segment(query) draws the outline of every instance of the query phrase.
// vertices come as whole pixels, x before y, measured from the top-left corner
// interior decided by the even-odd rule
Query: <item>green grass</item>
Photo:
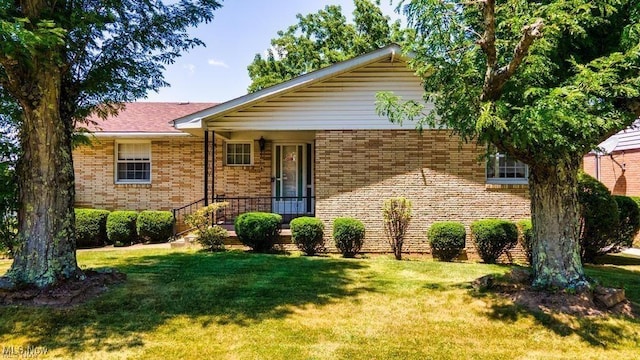
[[[488,294],[476,294],[470,290],[469,282],[482,275],[509,271],[505,266],[465,263],[441,263],[428,260],[396,261],[388,257],[349,260],[331,257],[312,257],[249,254],[237,251],[211,254],[187,251],[141,250],[78,253],[81,267],[113,267],[128,274],[128,281],[85,305],[69,310],[58,310],[11,307],[0,308],[0,346],[43,346],[49,349],[48,357],[89,359],[461,359],[566,359],[637,358],[640,345],[640,321],[620,318],[596,319],[539,315]],[[622,265],[601,265],[588,268],[589,275],[609,285],[624,285],[631,300],[640,304],[640,263]],[[0,261],[0,273],[8,268],[9,261]]]

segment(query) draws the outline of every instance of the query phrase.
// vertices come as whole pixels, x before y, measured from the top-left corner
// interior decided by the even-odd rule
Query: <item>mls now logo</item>
[[[46,347],[36,346],[2,346],[2,358],[37,358],[48,353],[48,349]]]

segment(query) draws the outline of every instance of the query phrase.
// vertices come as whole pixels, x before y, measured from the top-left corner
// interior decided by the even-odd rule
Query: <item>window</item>
[[[230,142],[226,144],[226,164],[228,165],[245,166],[253,164],[253,152],[252,150],[253,146],[252,142]]]
[[[116,143],[116,183],[151,183],[151,144],[148,142],[141,142],[137,143]]]
[[[508,154],[496,153],[489,156],[487,163],[487,183],[504,184],[526,184],[528,180],[528,166],[524,163],[509,156]]]

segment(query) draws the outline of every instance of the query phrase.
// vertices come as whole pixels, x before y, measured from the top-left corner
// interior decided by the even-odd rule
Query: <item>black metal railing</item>
[[[228,202],[227,206],[218,210],[216,217],[218,224],[229,225],[233,224],[237,216],[244,213],[256,211],[277,213],[281,215],[283,224],[286,225],[294,218],[305,216],[315,216],[315,196],[306,197],[302,196],[298,197],[236,197],[216,196],[213,202]],[[185,217],[193,213],[204,206],[206,200],[202,199],[189,204],[172,210],[174,218],[174,238],[192,230],[184,222]]]
[[[283,224],[288,224],[293,219],[298,217],[315,215],[315,197],[312,196],[308,197],[303,196],[295,197],[227,197],[219,196],[213,200],[217,202],[227,202],[228,205],[220,210],[218,218],[225,224],[233,224],[236,217],[243,213],[255,211],[276,213],[282,215],[283,219]]]

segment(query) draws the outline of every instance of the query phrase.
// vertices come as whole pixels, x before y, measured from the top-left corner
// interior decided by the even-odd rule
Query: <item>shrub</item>
[[[516,245],[518,237],[517,226],[513,223],[508,221],[497,219],[484,219],[472,223],[471,230],[474,243],[479,255],[485,263],[495,263],[499,257],[507,250],[512,248]]]
[[[401,261],[402,255],[402,250],[404,239],[411,217],[411,203],[412,202],[402,197],[397,198],[392,198],[385,201],[382,207],[385,230],[388,240],[396,259]]]
[[[593,262],[597,256],[603,255],[612,250],[616,243],[617,237],[617,231],[619,223],[618,207],[615,200],[611,195],[609,190],[601,183],[594,178],[581,172],[578,177],[578,199],[580,206],[581,217],[580,222],[581,229],[580,234],[581,254],[583,262]]]
[[[532,264],[533,261],[532,256],[532,246],[533,234],[532,221],[529,219],[524,219],[517,222],[517,226],[520,233],[520,244],[524,251],[527,258],[528,263]]]
[[[188,215],[185,219],[186,224],[196,229],[197,242],[206,250],[211,251],[215,251],[224,250],[224,241],[228,236],[228,231],[217,225],[217,211],[229,205],[227,202],[217,202],[209,205],[198,210],[192,214]]]
[[[108,216],[110,212],[106,210],[88,209],[75,209],[76,225],[76,243],[78,248],[104,246],[108,241],[106,226]]]
[[[631,198],[638,206],[640,210],[640,197],[635,196],[631,196],[628,198]],[[636,237],[637,241],[634,241],[632,245],[632,246],[636,247],[640,247],[640,237]]]
[[[632,247],[634,239],[640,229],[640,211],[638,203],[633,198],[625,196],[613,196],[617,204],[619,212],[619,224],[617,233],[616,250],[619,250],[623,247]]]
[[[137,235],[144,241],[155,243],[167,242],[173,234],[174,217],[172,213],[168,211],[151,211],[147,210],[140,213],[136,221]]]
[[[290,223],[291,234],[294,242],[299,249],[307,255],[312,256],[318,253],[325,251],[324,240],[324,224],[320,219],[311,217],[301,217],[292,220]]]
[[[427,235],[433,256],[439,260],[444,261],[451,261],[457,257],[465,246],[466,231],[464,225],[458,222],[435,222],[429,229]]]
[[[110,242],[114,244],[114,246],[127,246],[136,241],[136,221],[138,213],[134,211],[113,211],[108,215],[106,227],[107,229],[107,235]]]
[[[267,252],[273,249],[274,244],[278,241],[281,229],[282,216],[278,214],[259,212],[250,212],[239,215],[234,222],[234,229],[239,240],[245,245],[257,252]]]
[[[2,256],[13,257],[13,252],[17,242],[18,236],[18,223],[16,213],[12,211],[8,212],[4,212],[0,208],[0,255]]]
[[[333,223],[333,234],[335,245],[342,253],[343,257],[352,258],[360,252],[364,241],[365,233],[365,228],[362,222],[356,219],[350,218],[336,218]]]

